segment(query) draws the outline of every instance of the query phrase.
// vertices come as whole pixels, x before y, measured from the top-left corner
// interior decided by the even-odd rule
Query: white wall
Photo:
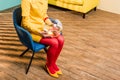
[[[111,12],[115,13],[120,14],[120,0],[100,0],[100,2],[98,8],[99,9]]]

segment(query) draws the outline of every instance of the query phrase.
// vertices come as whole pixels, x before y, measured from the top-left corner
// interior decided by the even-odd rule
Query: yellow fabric
[[[57,0],[59,1],[71,4],[82,5],[83,5],[84,0]]]
[[[86,13],[95,7],[97,7],[97,6],[99,2],[99,0],[84,0],[83,11],[85,13]]]
[[[56,2],[56,6],[62,7],[65,8],[79,12],[86,13],[98,5],[99,1],[100,0],[83,0],[84,4],[83,2],[83,5],[69,4],[71,3],[62,2],[62,0],[57,0]],[[70,0],[65,0],[68,1]]]
[[[30,32],[34,41],[39,42],[42,37],[40,34],[41,30],[42,32],[45,24],[44,21],[44,18],[48,17],[47,12],[46,14],[48,7],[48,1],[46,0],[23,0],[21,1],[22,15],[22,21],[21,25]],[[50,22],[49,20],[48,22]]]
[[[53,24],[50,19],[46,19],[45,22],[47,25],[52,25]]]
[[[56,5],[56,0],[48,0],[48,3],[54,5]]]

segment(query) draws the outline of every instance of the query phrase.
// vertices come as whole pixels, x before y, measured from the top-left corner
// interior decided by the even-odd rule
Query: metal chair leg
[[[30,49],[28,48],[19,56],[21,57]]]
[[[35,53],[33,51],[33,53],[28,66],[26,71],[26,75],[27,74],[31,65],[32,61],[33,58]]]
[[[96,7],[95,6],[94,11],[96,11]]]
[[[85,19],[85,13],[83,13],[83,19]]]
[[[47,54],[47,50],[48,51],[46,47],[45,46],[44,50]]]

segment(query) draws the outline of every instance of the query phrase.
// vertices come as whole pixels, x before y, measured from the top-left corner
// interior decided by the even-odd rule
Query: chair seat
[[[35,42],[33,42],[34,47],[34,49],[35,47],[34,52],[37,52],[42,49],[46,47],[45,45]]]

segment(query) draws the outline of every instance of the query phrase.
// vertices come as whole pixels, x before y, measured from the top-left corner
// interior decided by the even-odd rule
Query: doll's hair
[[[60,20],[59,19],[55,19],[51,18],[49,19],[53,22],[52,23],[56,24],[56,28],[57,26],[60,30],[61,32],[63,29],[62,24]]]

